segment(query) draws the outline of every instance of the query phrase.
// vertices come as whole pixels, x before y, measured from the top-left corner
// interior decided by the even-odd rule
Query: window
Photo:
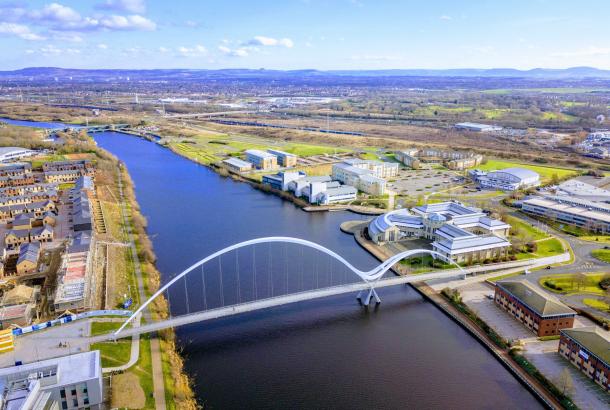
[[[62,408],[63,410],[67,410],[68,406],[67,407],[67,403],[64,399],[64,401],[62,401]]]
[[[78,401],[77,399],[73,399],[73,407],[78,407]]]
[[[66,389],[61,389],[60,392],[60,396],[63,400],[66,397],[65,390]]]
[[[89,403],[89,399],[87,396],[85,399],[84,397],[83,403],[84,405],[88,405]]]

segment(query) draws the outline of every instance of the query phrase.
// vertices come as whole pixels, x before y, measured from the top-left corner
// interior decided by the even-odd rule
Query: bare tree
[[[574,390],[574,384],[573,379],[569,370],[566,366],[564,368],[559,376],[557,383],[559,389],[561,389],[564,395],[571,395]]]

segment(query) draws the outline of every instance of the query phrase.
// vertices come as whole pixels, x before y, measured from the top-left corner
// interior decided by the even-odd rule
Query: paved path
[[[134,264],[134,268],[137,281],[139,297],[140,301],[144,301],[147,299],[138,255],[131,224],[130,224],[126,207],[121,174],[119,170],[118,186],[120,197],[121,213],[128,238],[130,249]],[[156,335],[152,335],[150,344],[151,350],[152,373],[154,396],[156,409],[161,410],[165,410],[166,408],[164,380],[162,368],[162,361],[159,343]],[[148,308],[144,312],[144,317],[147,323],[152,323],[152,317]],[[132,355],[130,362],[134,359]],[[133,352],[133,344],[132,346],[132,354]]]
[[[130,355],[130,360],[125,364],[120,366],[105,368],[102,369],[103,373],[109,373],[117,371],[122,371],[126,370],[130,368],[136,364],[139,358],[140,339],[140,335],[135,335],[132,339]],[[140,317],[138,317],[134,323],[134,327],[138,327],[140,324]],[[112,319],[110,320],[104,320],[102,321],[122,322],[122,319]]]

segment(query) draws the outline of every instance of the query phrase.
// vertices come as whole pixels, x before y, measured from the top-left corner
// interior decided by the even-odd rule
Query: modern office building
[[[496,189],[506,191],[513,191],[533,187],[540,185],[540,177],[538,173],[524,168],[507,168],[505,169],[490,172],[486,172],[478,170],[471,171],[470,174],[471,178],[482,188],[489,189]]]
[[[263,151],[254,149],[250,149],[245,151],[246,156],[248,162],[252,163],[257,169],[266,170],[272,170],[277,168],[277,157],[270,153]]]
[[[506,256],[510,243],[507,239],[510,225],[498,220],[490,218],[480,210],[476,208],[467,207],[458,202],[451,201],[414,207],[410,211],[403,209],[389,212],[372,220],[368,227],[369,237],[376,243],[394,242],[411,237],[428,239],[432,241],[432,249],[441,254],[447,259],[453,260],[459,263],[469,263]]]
[[[283,167],[293,167],[297,165],[297,161],[298,157],[296,155],[282,151],[273,149],[268,149],[267,152],[271,154],[276,156],[279,164]]]
[[[251,171],[252,167],[252,163],[233,157],[222,161],[224,162],[222,163],[231,171],[238,173]]]
[[[320,205],[325,205],[354,200],[357,196],[357,189],[352,186],[346,185],[340,185],[336,180],[329,183],[319,182],[310,184],[310,189],[309,199],[310,203],[316,203]]]
[[[503,128],[500,126],[486,124],[467,122],[463,122],[455,124],[455,128],[459,130],[469,131],[474,132],[492,132],[501,131]]]
[[[349,185],[354,187],[361,191],[371,195],[380,196],[385,194],[386,188],[386,182],[384,178],[398,175],[398,163],[386,163],[377,161],[349,160],[342,163],[334,164],[332,170],[333,179],[339,181],[345,185]]]
[[[292,181],[288,183],[288,191],[293,192],[296,197],[309,196],[309,194],[305,195],[306,192],[309,188],[311,183],[320,182],[328,183],[332,181],[331,176],[326,175],[324,176],[306,176]]]
[[[280,172],[276,174],[263,176],[262,183],[270,186],[276,189],[287,191],[290,183],[292,182],[306,177],[305,173],[301,171],[293,171],[291,172]]]
[[[100,351],[91,351],[37,362],[4,368],[0,369],[0,387],[1,391],[0,410],[35,409],[101,409],[103,401],[103,390]]]
[[[0,162],[7,162],[16,160],[21,158],[28,157],[35,155],[36,151],[29,149],[18,147],[0,147]]]
[[[568,360],[583,373],[589,378],[602,387],[607,392],[610,388],[610,333],[596,326],[580,328],[566,329],[560,331],[560,340],[558,350],[559,354]]]
[[[522,211],[529,214],[545,218],[581,228],[588,231],[606,234],[610,234],[610,205],[604,203],[591,201],[565,196],[544,196],[540,197],[532,197],[522,202]]]
[[[573,328],[576,313],[557,299],[543,291],[523,277],[496,281],[494,299],[496,304],[509,313],[517,320],[522,323],[539,337],[559,335],[560,330]]]
[[[442,164],[450,169],[457,170],[462,170],[474,167],[481,164],[483,160],[482,155],[467,151],[459,151],[436,148],[428,148],[418,149],[414,148],[408,150],[395,152],[396,159],[405,165],[414,169],[420,168],[422,163],[433,164]]]
[[[555,189],[556,195],[564,196],[568,196],[572,198],[581,199],[597,202],[603,202],[610,203],[610,191],[602,188],[597,187],[582,181],[576,178],[574,178],[559,184]]]

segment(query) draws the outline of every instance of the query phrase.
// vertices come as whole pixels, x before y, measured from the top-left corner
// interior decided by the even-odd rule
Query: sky
[[[328,70],[332,69],[483,68],[562,68],[585,65],[610,70],[610,0],[521,0],[501,1],[469,0],[219,0],[0,0],[0,71],[39,66],[74,68],[127,68],[131,69],[184,68],[216,69],[221,68],[312,69]]]

